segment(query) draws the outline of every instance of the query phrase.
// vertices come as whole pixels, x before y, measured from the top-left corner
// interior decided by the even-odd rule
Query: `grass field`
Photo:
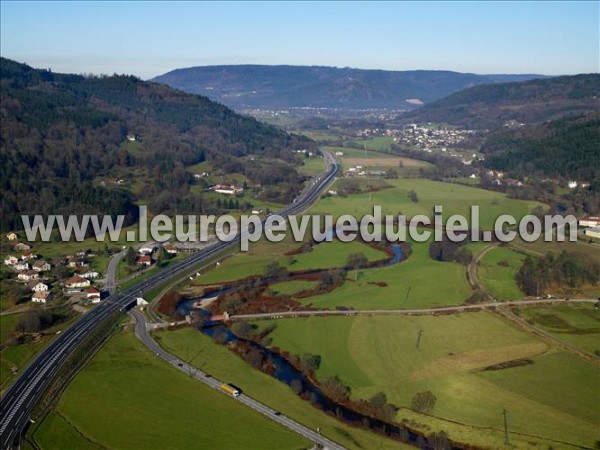
[[[423,179],[396,179],[386,181],[393,186],[377,192],[356,194],[344,198],[334,197],[324,198],[310,210],[311,213],[332,214],[336,217],[343,214],[352,214],[357,215],[366,214],[373,211],[373,205],[381,205],[383,214],[405,214],[408,218],[421,213],[432,218],[434,205],[443,205],[443,217],[447,218],[454,214],[462,214],[470,223],[470,205],[478,205],[480,209],[480,226],[485,229],[491,229],[497,217],[503,214],[509,214],[518,219],[526,215],[536,206],[541,204],[537,202],[508,199],[504,194],[466,186]],[[415,202],[411,201],[408,194],[411,189],[415,191],[419,201]]]
[[[310,444],[298,435],[263,417],[233,400],[190,378],[159,360],[139,342],[132,333],[122,333],[114,336],[67,388],[57,407],[57,412],[50,415],[33,434],[36,443],[43,449],[88,448],[102,447],[127,449],[204,448],[243,449],[258,448],[309,448]]]
[[[514,432],[526,433],[591,447],[600,437],[600,396],[597,366],[572,356],[549,349],[546,344],[516,329],[487,312],[450,316],[395,317],[391,316],[313,318],[255,322],[261,327],[274,324],[273,345],[296,354],[309,352],[322,357],[318,378],[336,374],[351,387],[353,398],[367,398],[382,390],[392,402],[402,406],[410,406],[411,397],[417,392],[430,390],[438,397],[433,415],[466,424],[462,426],[455,426],[403,409],[398,413],[398,419],[406,418],[449,431],[450,436],[488,447],[500,447],[502,440],[500,432],[494,438],[471,426],[502,428],[502,409],[507,408],[510,414],[510,429]],[[532,364],[498,370],[483,370],[489,366],[523,358],[532,359]],[[418,350],[415,345],[419,330],[423,331]]]
[[[514,300],[523,298],[524,294],[519,288],[516,281],[516,275],[522,264],[525,256],[508,248],[502,247],[498,247],[489,251],[482,257],[478,271],[479,278],[484,287],[488,290],[493,297],[501,301]]]
[[[0,351],[0,392],[7,388],[20,369],[24,367],[30,360],[34,356],[51,341],[56,331],[64,329],[70,325],[75,319],[72,319],[47,329],[38,338],[34,339],[29,342],[16,345],[5,345]],[[9,315],[0,316],[0,343],[5,344],[7,339],[11,338],[16,326],[23,318],[25,314],[11,314]],[[15,368],[17,372],[13,371]]]
[[[521,308],[520,315],[534,325],[550,333],[560,340],[568,342],[581,348],[591,353],[600,352],[600,313],[592,304],[570,304],[568,305],[557,305],[549,307],[541,307]]]
[[[277,283],[270,286],[271,292],[276,295],[286,295],[293,296],[302,290],[306,290],[311,289],[316,287],[318,283],[309,281],[299,280],[294,281],[289,281]]]
[[[293,242],[289,237],[283,244],[270,243],[264,239],[256,243],[250,245],[250,251],[237,253],[224,260],[220,266],[208,272],[196,280],[196,284],[211,284],[226,281],[232,281],[250,276],[263,274],[266,266],[274,261],[278,261],[282,265],[293,271],[322,268],[326,269],[345,266],[348,255],[359,252],[363,253],[370,260],[377,260],[386,258],[386,254],[365,244],[358,242],[343,243],[339,241],[325,242],[315,246],[311,252],[290,256],[285,256],[286,252],[301,245]]]
[[[322,434],[350,449],[393,449],[406,448],[406,446],[366,431],[349,427],[329,416],[319,412],[306,401],[301,399],[286,385],[259,371],[252,368],[225,347],[217,345],[208,337],[191,328],[186,328],[175,331],[158,333],[161,345],[166,349],[186,360],[192,358],[192,363],[206,372],[218,378],[232,383],[243,389],[245,393],[309,427],[313,429],[320,427]]]
[[[412,253],[409,258],[397,264],[376,269],[355,271],[349,273],[346,281],[342,286],[327,294],[311,297],[301,300],[319,308],[333,308],[340,305],[360,309],[402,309],[423,308],[462,304],[471,293],[465,274],[465,266],[451,262],[439,262],[431,259],[428,252],[428,243],[412,243]],[[384,283],[388,285],[381,287],[375,283]]]

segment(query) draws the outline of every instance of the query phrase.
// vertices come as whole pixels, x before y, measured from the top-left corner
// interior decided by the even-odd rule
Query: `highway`
[[[160,347],[152,338],[147,331],[145,315],[138,311],[133,309],[128,313],[136,319],[136,335],[146,346],[159,357],[177,369],[189,375],[221,393],[220,386],[226,381],[221,381],[209,376],[204,372],[171,354]],[[242,392],[235,400],[242,403],[272,420],[297,433],[326,449],[342,450],[344,448],[314,431],[306,427],[246,395]]]
[[[121,292],[111,295],[96,306],[56,338],[43,350],[32,361],[20,374],[6,391],[0,400],[0,449],[9,449],[17,439],[29,421],[29,416],[36,403],[54,378],[61,366],[69,356],[86,337],[113,314],[118,311],[124,312],[129,304],[142,292],[151,290],[171,279],[192,270],[194,266],[229,248],[239,245],[241,238],[249,231],[243,231],[231,242],[217,242],[168,267],[154,275]],[[289,215],[300,213],[317,200],[322,191],[329,185],[339,170],[339,166],[327,152],[322,152],[327,165],[326,173],[309,183],[308,187],[288,206],[277,213],[286,219]]]

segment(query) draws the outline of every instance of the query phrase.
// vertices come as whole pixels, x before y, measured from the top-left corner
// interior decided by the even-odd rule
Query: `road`
[[[110,260],[107,268],[104,289],[110,293],[110,295],[114,293],[117,286],[117,271],[118,265],[120,261],[124,256],[126,254],[126,250],[123,250],[118,253],[112,256]]]
[[[127,289],[121,292],[113,294],[92,309],[59,335],[25,367],[0,399],[0,449],[8,449],[19,437],[29,420],[29,416],[33,408],[67,358],[87,336],[114,313],[118,311],[125,312],[129,304],[142,293],[153,289],[174,278],[190,271],[201,262],[239,244],[242,237],[249,232],[245,231],[229,242],[218,242],[201,250]],[[299,213],[315,202],[335,177],[339,169],[339,165],[331,160],[331,156],[325,156],[326,161],[330,161],[325,173],[311,183],[310,187],[298,196],[293,203],[277,213],[286,219],[290,215]]]
[[[375,315],[422,315],[445,314],[452,314],[484,310],[510,306],[523,306],[542,305],[566,303],[597,303],[597,299],[542,299],[538,300],[524,300],[500,302],[496,301],[476,304],[423,309],[381,310],[325,310],[303,311],[291,311],[267,313],[248,314],[238,315],[231,315],[230,320],[234,321],[245,320],[268,319],[276,319],[317,316],[338,316]]]
[[[144,344],[149,349],[159,357],[177,369],[189,375],[221,393],[220,387],[224,382],[209,376],[204,372],[182,360],[160,347],[152,338],[147,331],[147,325],[145,316],[139,311],[133,309],[128,313],[135,318],[136,322],[135,334]],[[327,449],[334,449],[341,450],[344,448],[314,431],[287,417],[246,395],[242,392],[236,400],[241,403],[262,414],[268,418],[299,434],[309,440]]]

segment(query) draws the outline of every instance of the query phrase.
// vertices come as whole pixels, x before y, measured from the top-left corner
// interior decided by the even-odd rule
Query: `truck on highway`
[[[241,391],[237,388],[229,384],[221,384],[220,387],[221,391],[235,398],[239,396]]]

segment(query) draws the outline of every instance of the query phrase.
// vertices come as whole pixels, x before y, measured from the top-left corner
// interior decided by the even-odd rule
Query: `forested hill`
[[[235,108],[277,109],[299,107],[356,109],[375,108],[409,109],[417,106],[420,102],[427,103],[468,87],[486,83],[521,80],[543,77],[539,75],[480,75],[447,71],[420,70],[402,71],[371,70],[315,66],[227,65],[223,66],[205,66],[177,69],[157,77],[153,80],[188,92],[201,94]]]
[[[566,76],[517,82],[481,85],[460,91],[402,115],[401,119],[406,122],[426,123],[431,122],[445,123],[472,128],[493,128],[512,122],[530,124],[559,119],[600,110],[600,74],[583,74],[572,76]]]
[[[534,176],[560,178],[591,182],[595,180],[600,181],[600,113],[595,113],[585,116],[555,121],[539,125],[514,129],[504,129],[491,133],[481,148],[486,155],[486,166],[510,172],[519,178]],[[594,188],[600,193],[600,185]]]
[[[300,177],[292,166],[298,163],[292,149],[311,148],[313,144],[305,139],[289,135],[278,129],[240,115],[201,96],[187,94],[160,84],[145,82],[130,76],[90,77],[52,73],[2,58],[0,64],[1,107],[0,161],[2,200],[0,215],[2,229],[20,228],[20,214],[103,213],[133,213],[132,202],[141,198],[150,199],[157,208],[178,206],[199,213],[210,207],[201,196],[190,192],[192,177],[185,167],[207,160],[224,172],[237,172],[247,176],[263,186],[272,185],[291,192],[299,187]],[[110,181],[122,178],[137,189],[126,188]],[[261,155],[254,161],[242,163],[239,158],[251,154]],[[134,145],[128,145],[128,136],[135,136]]]

